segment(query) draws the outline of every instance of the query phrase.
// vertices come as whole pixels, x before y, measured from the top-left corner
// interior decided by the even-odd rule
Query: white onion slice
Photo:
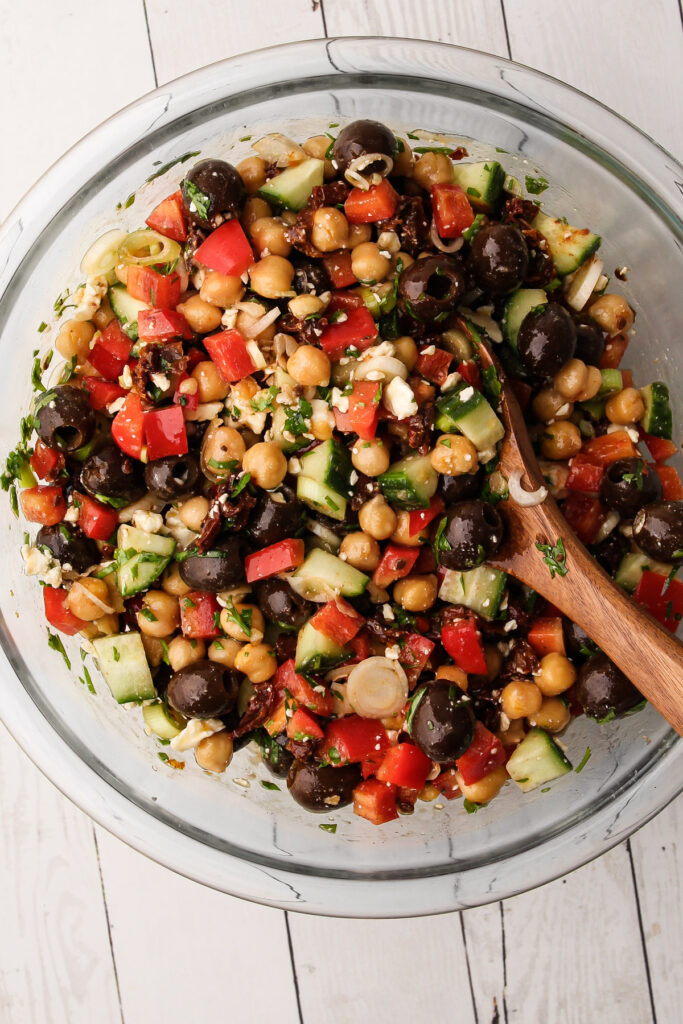
[[[521,486],[522,470],[514,470],[508,480],[508,485],[510,497],[521,507],[531,507],[543,503],[548,495],[548,489],[544,486],[539,487],[536,491],[530,491],[524,490]]]
[[[397,661],[384,657],[376,656],[367,659],[355,666],[349,675],[346,690],[346,697],[356,712],[365,718],[383,718],[392,716],[400,711],[408,697],[409,690],[407,676],[402,666]]]
[[[248,326],[243,328],[242,332],[246,338],[255,338],[277,320],[280,315],[280,311],[278,307],[274,307],[261,317]]]
[[[383,178],[390,173],[393,167],[393,159],[384,153],[366,153],[362,154],[351,161],[344,175],[347,181],[354,186],[366,191],[373,185],[379,184]],[[380,161],[385,165],[383,171],[374,171],[367,177],[363,176],[362,171],[367,167]]]
[[[457,238],[451,239],[447,242],[443,241],[438,234],[434,220],[432,220],[430,228],[430,239],[433,245],[442,252],[449,254],[453,254],[459,251],[464,243],[464,238],[461,236]]]
[[[397,377],[406,380],[408,376],[408,369],[401,360],[392,356],[379,356],[359,362],[353,379],[361,381],[366,380],[380,380],[386,383]]]
[[[620,521],[620,515],[615,511],[610,511],[600,527],[595,537],[594,543],[600,543],[608,537],[618,525]]]
[[[82,592],[84,596],[105,614],[109,614],[113,613],[115,609],[110,605],[103,601],[77,581],[73,583],[73,584],[71,589]]]
[[[460,307],[460,313],[484,330],[492,342],[500,344],[503,340],[503,336],[499,326],[490,314],[492,307],[481,307],[475,311],[465,307]]]
[[[81,260],[80,271],[87,276],[105,274],[113,270],[119,260],[117,255],[120,245],[127,236],[127,232],[121,229],[115,228],[106,232],[93,242]]]
[[[567,303],[576,311],[580,311],[584,308],[594,291],[601,276],[604,265],[603,261],[593,254],[575,273],[566,294]]]

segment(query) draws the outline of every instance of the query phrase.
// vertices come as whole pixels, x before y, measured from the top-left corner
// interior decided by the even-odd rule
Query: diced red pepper
[[[196,261],[210,269],[229,276],[241,277],[255,261],[254,253],[241,225],[238,220],[233,219],[219,226],[208,237],[197,249],[194,257]]]
[[[600,369],[615,369],[619,367],[629,343],[629,339],[625,336],[620,334],[612,337],[607,340],[604,350],[598,365]]]
[[[662,487],[662,496],[664,500],[678,501],[683,500],[683,483],[679,474],[675,467],[660,464],[656,464],[652,467],[657,473],[660,479]]]
[[[184,316],[181,312],[171,309],[154,308],[150,310],[141,310],[138,315],[138,334],[141,340],[163,342],[175,338],[191,339],[193,334]]]
[[[364,303],[362,296],[359,291],[351,290],[343,290],[333,292],[325,312],[327,316],[339,311],[362,307]]]
[[[192,591],[180,598],[180,608],[181,630],[184,636],[189,639],[213,639],[221,636],[222,632],[218,623],[221,608],[214,594],[201,591]]]
[[[414,568],[415,572],[419,574],[426,574],[436,572],[437,566],[432,548],[429,544],[423,544],[420,548],[420,554]]]
[[[245,558],[246,580],[250,583],[296,568],[304,562],[304,542],[300,539],[289,538],[268,546],[250,555]]]
[[[325,731],[325,735],[320,752],[324,758],[334,764],[357,763],[389,748],[389,740],[385,729],[378,720],[361,717],[357,715],[349,715],[329,723]]]
[[[583,455],[589,460],[603,466],[607,466],[616,461],[624,458],[635,457],[638,453],[633,441],[625,430],[618,430],[592,439],[585,443],[583,449]]]
[[[473,360],[469,360],[460,363],[456,370],[466,382],[478,390],[481,390],[481,379],[479,367]]]
[[[206,360],[206,353],[196,346],[192,346],[187,352],[187,371],[188,375],[191,374],[195,367],[201,362]]]
[[[598,464],[581,451],[572,459],[565,485],[568,489],[585,493],[598,494],[604,472],[604,466]]]
[[[79,493],[75,496],[75,501],[79,506],[79,514],[78,525],[89,538],[96,540],[107,541],[118,526],[118,511],[101,503],[90,497]]]
[[[148,227],[167,237],[179,242],[185,242],[187,238],[187,216],[180,189],[159,203],[146,220]]]
[[[436,184],[431,187],[432,208],[436,229],[440,238],[458,238],[474,221],[474,211],[464,191],[460,186],[453,184]]]
[[[57,450],[45,444],[42,440],[38,439],[35,446],[34,451],[30,459],[31,468],[39,479],[54,481],[65,466],[65,462],[64,455]]]
[[[335,696],[322,684],[316,689],[302,676],[295,672],[293,659],[290,659],[278,667],[275,677],[275,684],[281,692],[288,690],[296,702],[323,717],[327,717],[333,713],[335,708]]]
[[[66,606],[66,600],[68,593],[65,589],[46,586],[43,588],[44,607],[46,619],[53,627],[66,634],[72,636],[86,628],[90,623],[77,617]]]
[[[487,668],[481,636],[473,620],[462,620],[454,623],[443,625],[441,631],[442,644],[457,666],[467,673],[480,674],[487,674]]]
[[[570,526],[584,544],[592,544],[595,540],[597,533],[605,519],[606,513],[598,499],[575,491],[570,493],[561,506],[562,513]]]
[[[161,274],[150,267],[132,265],[127,268],[126,287],[128,292],[131,296],[156,307],[165,308],[175,308],[180,298],[181,290],[181,278],[176,272],[167,275]]]
[[[654,461],[658,463],[665,461],[670,458],[678,452],[678,447],[670,440],[656,437],[648,434],[640,428],[639,430],[640,440],[645,443]]]
[[[369,310],[364,306],[356,309],[349,309],[345,314],[346,319],[330,324],[324,329],[320,339],[320,346],[332,361],[343,357],[347,348],[354,348],[361,352],[375,343],[378,336],[378,328]]]
[[[419,355],[415,368],[417,372],[430,381],[440,386],[443,384],[448,376],[450,365],[453,359],[452,353],[429,345],[428,349],[434,349],[434,351],[422,350]]]
[[[429,525],[444,509],[444,500],[436,494],[430,501],[429,509],[412,510],[409,514],[409,526],[408,530],[409,536],[414,536]]]
[[[352,605],[340,598],[339,598],[328,602],[319,609],[310,620],[310,624],[317,630],[333,640],[341,646],[345,646],[355,637],[365,622],[364,617],[354,609]]]
[[[507,755],[500,739],[487,729],[482,723],[477,721],[475,725],[474,736],[469,748],[465,752],[455,763],[465,785],[471,785],[479,781],[506,763]]]
[[[95,411],[102,411],[119,398],[125,396],[128,392],[118,384],[113,382],[94,377],[85,377],[84,382],[88,391],[90,403],[92,407]]]
[[[634,380],[632,371],[627,369],[621,369],[622,377],[622,385],[624,389],[628,388],[632,388],[634,385]]]
[[[354,187],[345,202],[344,209],[347,220],[352,224],[371,223],[391,218],[394,214],[397,206],[399,197],[396,191],[385,177],[380,184],[372,186],[366,190]]]
[[[683,617],[683,583],[677,580],[653,572],[649,570],[644,570],[633,597],[636,603],[646,608],[654,618],[667,628],[672,633],[676,632]]]
[[[116,381],[122,372],[129,358],[133,343],[121,328],[118,320],[113,319],[99,336],[89,354],[88,359],[91,364],[104,379],[110,381]]]
[[[398,660],[403,666],[411,684],[417,681],[435,648],[435,643],[418,633],[412,633],[407,635]]]
[[[324,257],[322,260],[334,289],[343,289],[358,284],[358,280],[353,272],[352,267],[351,253],[347,249]]]
[[[459,797],[461,793],[458,779],[454,769],[443,769],[440,773],[431,783],[446,799],[451,800]]]
[[[377,382],[358,382],[353,384],[353,391],[348,397],[348,408],[344,413],[333,407],[333,411],[337,429],[343,433],[356,433],[361,440],[369,440],[375,437],[379,417],[381,389],[381,384]]]
[[[63,520],[67,507],[61,487],[52,485],[39,485],[22,490],[20,494],[20,498],[23,514],[28,521],[45,525],[56,525]]]
[[[313,716],[305,708],[297,708],[287,723],[286,733],[289,739],[299,742],[315,741],[322,740],[324,736],[323,730]]]
[[[145,417],[139,395],[129,392],[122,407],[113,419],[111,429],[113,439],[122,451],[136,459],[140,459],[144,440]]]
[[[354,789],[353,794],[354,801],[353,806],[354,813],[375,825],[381,825],[398,817],[395,788],[389,784],[381,782],[374,778],[368,778],[362,782]]]
[[[245,341],[237,329],[229,329],[220,333],[204,338],[204,344],[212,360],[216,365],[222,377],[227,381],[234,383],[253,373],[256,368],[248,351]]]
[[[188,443],[182,407],[176,405],[172,405],[161,409],[154,409],[148,412],[145,417],[145,437],[150,461],[173,455],[182,455],[188,452]]]
[[[528,640],[538,655],[542,657],[550,653],[558,653],[565,655],[565,646],[562,619],[557,617],[551,618],[538,618],[534,620],[528,634]]]
[[[393,544],[388,544],[379,563],[373,574],[373,581],[377,587],[384,589],[397,580],[409,575],[419,555],[419,547],[406,547]]]
[[[388,750],[376,774],[378,780],[401,787],[407,787],[421,791],[432,768],[432,761],[416,746],[408,742],[404,742]]]
[[[349,661],[361,662],[367,659],[370,655],[370,650],[369,639],[367,634],[364,630],[351,640],[348,645],[354,653],[354,657]]]

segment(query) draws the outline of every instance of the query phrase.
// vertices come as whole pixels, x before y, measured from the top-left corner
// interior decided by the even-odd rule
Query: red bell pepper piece
[[[176,405],[172,405],[161,409],[154,409],[148,412],[145,417],[145,437],[150,461],[173,455],[182,455],[188,452],[188,443],[182,407]]]
[[[377,587],[384,589],[397,580],[409,575],[419,555],[419,547],[413,548],[390,544],[386,548],[379,564],[373,574],[373,581]]]
[[[638,453],[633,442],[625,430],[619,430],[591,439],[583,445],[583,454],[587,459],[601,466],[607,466],[616,461],[625,458],[636,457]]]
[[[652,467],[657,473],[660,479],[662,487],[662,496],[664,500],[678,501],[683,500],[683,483],[678,472],[675,467],[660,464],[656,464]]]
[[[50,624],[55,628],[68,635],[74,635],[88,626],[88,622],[77,617],[65,605],[68,594],[67,589],[44,586],[43,591],[45,616]]]
[[[440,386],[444,383],[449,373],[450,365],[453,359],[452,353],[430,345],[419,354],[415,369],[420,374],[428,380]]]
[[[204,338],[204,344],[212,360],[216,365],[222,377],[233,384],[254,372],[255,367],[242,336],[236,329],[229,329],[220,333]]]
[[[442,643],[446,651],[453,659],[456,665],[467,673],[480,674],[487,674],[487,668],[481,636],[473,620],[462,620],[451,624],[442,625],[441,635]]]
[[[348,645],[354,653],[354,657],[348,661],[360,662],[366,660],[370,655],[370,648],[368,634],[364,631],[353,638]]]
[[[125,396],[128,392],[116,383],[99,378],[93,377],[87,377],[83,380],[88,391],[90,403],[92,407],[95,411],[102,411],[119,398]]]
[[[346,645],[354,638],[364,624],[365,620],[349,603],[340,598],[328,602],[315,613],[310,620],[310,624],[316,629],[342,646]]]
[[[288,721],[286,731],[289,739],[299,742],[317,741],[323,739],[324,733],[316,719],[304,708],[297,708],[292,716]]]
[[[148,227],[167,237],[179,242],[185,242],[188,236],[187,231],[187,216],[180,189],[159,203],[146,220]]]
[[[327,717],[333,713],[335,708],[335,697],[323,684],[315,688],[302,676],[296,673],[293,659],[290,659],[278,667],[275,677],[275,684],[282,693],[287,689],[299,706],[304,706],[316,714]]]
[[[416,746],[411,743],[404,742],[388,750],[376,774],[378,780],[385,783],[421,790],[432,768],[432,761]]]
[[[444,509],[444,501],[440,496],[436,495],[430,501],[430,506],[426,509],[414,510],[409,513],[409,536],[414,536],[429,525]]]
[[[374,778],[368,778],[359,784],[353,791],[353,809],[355,814],[367,820],[374,825],[380,825],[397,818],[396,797],[395,787],[389,784],[381,782]]]
[[[123,370],[129,358],[133,343],[121,328],[118,320],[112,320],[97,339],[88,357],[90,363],[105,380],[116,381]]]
[[[446,799],[451,800],[459,797],[461,793],[458,778],[454,769],[443,769],[440,773],[431,783]]]
[[[570,526],[584,544],[592,544],[595,540],[597,533],[605,519],[606,513],[598,499],[575,491],[570,493],[561,506],[561,511]]]
[[[361,440],[369,440],[375,437],[379,417],[381,390],[381,384],[377,382],[358,382],[353,384],[353,391],[348,397],[348,410],[343,412],[333,406],[333,411],[337,429],[343,433],[356,433]]]
[[[347,220],[352,224],[371,223],[388,219],[394,215],[398,202],[399,197],[396,191],[385,177],[380,184],[372,186],[366,190],[354,187],[345,202],[344,209]]]
[[[36,476],[40,479],[52,481],[56,480],[60,472],[65,466],[65,462],[64,455],[57,450],[45,444],[42,440],[38,439],[35,446],[34,451],[30,459],[30,465]]]
[[[667,460],[677,453],[678,447],[670,440],[656,437],[648,434],[640,428],[639,430],[640,440],[645,443],[654,461],[658,463]]]
[[[145,415],[143,411],[140,398],[137,394],[129,392],[123,406],[115,416],[112,422],[112,438],[122,451],[136,459],[140,459],[144,440]]]
[[[604,474],[604,466],[598,464],[580,451],[571,461],[569,472],[565,485],[568,489],[585,493],[597,494]]]
[[[118,526],[118,511],[101,503],[90,497],[79,493],[73,497],[79,508],[78,525],[89,538],[96,540],[107,541]]]
[[[621,369],[622,377],[622,385],[624,389],[634,387],[634,380],[632,371],[627,369]]]
[[[418,633],[412,633],[407,635],[398,660],[405,670],[411,684],[417,680],[424,669],[435,647],[435,643]]]
[[[374,344],[378,336],[378,328],[372,316],[367,308],[363,306],[356,309],[351,309],[339,315],[345,318],[327,326],[320,337],[320,346],[332,361],[343,357],[346,348],[354,348],[361,352]]]
[[[354,715],[349,715],[328,723],[320,752],[324,758],[334,764],[358,763],[390,747],[386,731],[379,721]]]
[[[468,360],[460,363],[457,368],[457,371],[465,381],[476,389],[481,391],[481,380],[480,371],[477,363],[472,360]]]
[[[334,291],[326,309],[327,316],[339,311],[362,307],[364,304],[362,296],[358,291],[348,290]]]
[[[475,722],[474,736],[469,748],[465,752],[455,763],[465,785],[472,785],[506,763],[507,755],[500,739],[491,732],[480,722]]]
[[[348,250],[339,252],[323,258],[323,262],[334,289],[343,289],[358,284],[358,280],[353,272],[352,267],[351,254]]]
[[[154,308],[149,310],[141,310],[138,316],[138,334],[141,340],[163,342],[175,338],[182,338],[186,340],[191,340],[193,334],[184,316],[181,312],[171,309]]]
[[[246,557],[245,561],[246,575],[247,582],[250,583],[296,568],[304,562],[304,542],[300,539],[285,539],[260,550]]]
[[[201,591],[192,591],[180,598],[180,608],[181,630],[184,636],[189,639],[213,639],[221,636],[222,632],[218,623],[221,608],[214,594]]]
[[[437,232],[440,238],[458,238],[474,221],[474,211],[464,191],[460,186],[453,184],[436,184],[431,187],[432,211]]]
[[[619,367],[629,343],[629,339],[623,335],[619,334],[608,339],[598,365],[600,369],[606,369],[610,368],[615,369]]]
[[[634,600],[649,611],[651,615],[671,632],[676,632],[683,617],[683,583],[645,569],[634,594]]]
[[[127,270],[126,284],[127,290],[131,296],[156,307],[174,309],[180,299],[181,289],[181,278],[176,272],[167,275],[161,274],[150,267],[144,266],[130,265]]]
[[[193,369],[201,362],[206,360],[206,353],[194,345],[187,352],[187,369],[188,375],[192,373]]]
[[[549,653],[558,653],[566,655],[562,619],[557,617],[550,618],[540,617],[533,621],[527,639],[538,655],[542,657]]]
[[[255,261],[254,253],[241,225],[238,220],[233,219],[221,225],[211,233],[195,252],[195,260],[210,269],[229,276],[241,277]]]
[[[20,498],[23,514],[28,521],[45,525],[55,525],[63,520],[67,507],[61,487],[52,485],[38,485],[24,490],[20,492]]]

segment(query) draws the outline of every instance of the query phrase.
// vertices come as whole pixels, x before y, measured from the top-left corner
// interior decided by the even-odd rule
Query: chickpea
[[[393,593],[394,600],[408,612],[424,612],[433,606],[437,596],[437,576],[432,574],[412,575],[398,581],[394,584]]]
[[[408,253],[401,250],[396,255],[395,264],[398,268],[399,261],[401,264],[401,269],[404,270],[411,266],[415,261],[413,257]]]
[[[370,242],[372,237],[372,230],[370,224],[351,224],[349,228],[349,234],[347,244],[347,248],[352,250],[362,244]]]
[[[565,365],[554,377],[554,387],[565,399],[574,401],[584,389],[587,383],[588,371],[586,364],[580,359],[572,358]]]
[[[505,730],[502,726],[499,732],[499,736],[505,747],[510,747],[518,744],[525,738],[525,727],[523,719],[518,719],[507,723],[507,727]]]
[[[465,784],[460,773],[456,771],[454,773],[460,789],[464,798],[478,804],[489,803],[498,793],[509,777],[505,769],[502,765],[478,781],[469,785]]]
[[[230,669],[234,668],[235,658],[242,645],[241,643],[229,637],[222,637],[213,641],[208,648],[208,656],[209,660],[219,663]]]
[[[589,315],[610,336],[630,330],[634,321],[634,313],[624,298],[620,295],[609,293],[601,296],[592,303],[588,310]]]
[[[444,664],[437,668],[435,674],[437,679],[446,679],[455,683],[463,692],[467,692],[468,688],[468,681],[467,674],[461,669],[454,665]]]
[[[542,658],[539,670],[535,677],[536,684],[544,697],[552,697],[564,692],[574,684],[578,673],[570,660],[560,653],[552,652]]]
[[[333,414],[325,402],[321,400],[313,400],[312,405],[312,413],[310,423],[310,431],[316,439],[324,441],[330,439],[333,435],[335,427],[335,422]]]
[[[330,159],[325,156],[330,146],[330,139],[325,135],[319,135],[310,138],[303,143],[302,148],[307,155],[318,159],[324,160],[324,176],[325,180],[331,180],[335,178],[337,173]]]
[[[510,682],[503,688],[501,696],[501,708],[510,720],[528,717],[536,713],[541,707],[543,696],[539,688],[534,682],[518,679]]]
[[[405,139],[397,137],[398,149],[394,156],[394,164],[391,173],[392,176],[411,176],[413,172],[414,160],[413,152]]]
[[[141,633],[140,636],[147,660],[151,667],[157,667],[162,663],[165,653],[164,649],[165,641],[160,638],[152,637]]]
[[[210,505],[208,500],[202,496],[196,496],[189,499],[180,506],[179,511],[179,517],[183,523],[187,528],[196,532],[200,532],[205,518],[208,513]]]
[[[175,597],[181,597],[190,592],[191,588],[187,586],[180,576],[179,563],[173,561],[164,574],[162,581],[162,589],[167,593]]]
[[[252,683],[263,682],[272,677],[277,668],[277,662],[274,652],[268,644],[262,643],[247,643],[236,653],[234,669],[245,674]]]
[[[573,412],[574,406],[553,387],[547,387],[540,390],[533,400],[532,407],[534,414],[541,422],[547,423],[553,420],[560,420],[569,419]]]
[[[560,732],[569,723],[571,716],[569,708],[560,697],[548,697],[543,700],[541,707],[536,713],[529,718],[529,725],[542,728],[552,733]]]
[[[241,161],[235,168],[242,179],[247,193],[252,194],[258,191],[266,182],[266,161],[258,156],[250,156]]]
[[[119,631],[119,618],[117,613],[106,613],[92,623],[96,628],[99,635],[103,636],[116,635]]]
[[[221,376],[215,363],[209,360],[204,360],[196,364],[190,376],[196,380],[198,388],[199,403],[205,403],[224,400],[230,390],[230,384]]]
[[[105,296],[101,303],[99,308],[95,312],[92,317],[92,321],[97,330],[103,331],[116,317],[112,309],[107,296]]]
[[[220,618],[221,627],[227,636],[243,644],[246,642],[257,643],[263,639],[265,628],[264,617],[259,607],[253,604],[235,601],[230,608],[225,608],[221,611]],[[240,622],[236,621],[237,617],[241,617],[245,625],[249,627],[249,632],[245,633]]]
[[[382,281],[386,278],[392,266],[391,260],[382,254],[377,244],[373,242],[367,242],[356,246],[351,253],[352,271],[356,277],[361,283],[372,284]]]
[[[241,462],[246,450],[246,446],[243,438],[237,430],[231,427],[221,425],[209,429],[203,440],[201,454],[201,464],[208,476],[223,477],[228,475],[231,470],[227,464],[233,462]]]
[[[395,351],[395,356],[402,361],[408,370],[412,371],[416,365],[419,355],[417,347],[413,339],[408,336],[401,336],[393,342]]]
[[[224,275],[215,271],[207,273],[200,287],[200,298],[206,302],[224,308],[230,307],[243,298],[245,287],[240,277]]]
[[[287,361],[287,371],[297,384],[305,386],[327,386],[330,380],[331,368],[330,360],[325,352],[311,345],[301,345]]]
[[[645,414],[645,405],[640,393],[634,387],[628,387],[612,397],[607,402],[605,408],[605,414],[612,424],[629,425],[639,421]]]
[[[90,350],[90,345],[95,333],[95,326],[88,321],[80,321],[72,320],[65,323],[61,328],[55,342],[55,346],[59,354],[65,359],[70,360],[75,356],[78,364],[87,360]]]
[[[180,620],[180,614],[179,603],[177,598],[161,590],[150,590],[143,596],[143,607],[136,615],[138,626],[141,631],[149,636],[163,638],[175,632],[178,628]]]
[[[197,639],[188,639],[182,636],[177,636],[172,639],[168,645],[168,660],[173,671],[176,672],[188,665],[195,663],[205,657],[205,645],[203,640]]]
[[[470,440],[459,434],[444,434],[437,439],[435,447],[430,454],[430,461],[432,466],[438,473],[454,476],[474,473],[478,468],[478,459],[477,450]]]
[[[320,312],[324,308],[324,304],[321,299],[314,295],[308,294],[302,294],[296,296],[289,301],[288,307],[293,316],[301,318],[305,318]]]
[[[251,479],[257,486],[267,490],[271,490],[278,486],[285,478],[287,471],[287,460],[281,449],[275,444],[271,442],[259,442],[246,451],[242,463],[244,471],[251,474]]]
[[[431,782],[427,782],[419,794],[418,798],[425,802],[432,802],[440,796],[440,792]]]
[[[285,297],[290,292],[294,274],[294,267],[288,260],[279,255],[268,255],[252,266],[249,270],[250,283],[253,291],[266,298],[275,299]]]
[[[453,164],[449,157],[445,154],[439,153],[424,153],[415,163],[413,170],[413,177],[421,187],[428,191],[436,184],[452,183],[454,179]]]
[[[259,218],[250,225],[249,234],[261,257],[273,254],[284,257],[288,256],[292,247],[285,237],[286,226],[282,220],[274,217]]]
[[[260,390],[259,386],[252,377],[246,377],[234,384],[231,389],[230,397],[230,401],[233,407],[242,408],[249,408],[250,400],[256,396]]]
[[[177,309],[184,315],[191,329],[197,333],[204,334],[214,330],[220,325],[222,316],[220,308],[204,301],[198,294],[192,296],[184,302],[178,305]]]
[[[361,507],[358,514],[359,524],[363,532],[377,540],[386,540],[394,533],[397,523],[397,515],[383,496],[377,495]]]
[[[242,215],[242,223],[248,229],[251,224],[259,218],[272,216],[272,212],[268,203],[263,199],[257,196],[249,196],[245,202]]]
[[[358,472],[371,477],[377,477],[388,470],[390,463],[390,454],[388,446],[383,440],[377,438],[366,440],[358,438],[351,449],[352,464]]]
[[[349,234],[349,225],[345,215],[334,207],[322,207],[314,212],[311,233],[312,244],[322,252],[331,252],[347,246]]]
[[[380,550],[378,542],[371,536],[361,531],[346,535],[342,541],[339,552],[339,557],[355,568],[364,571],[373,571],[380,562]]]
[[[412,535],[410,533],[410,513],[406,511],[400,511],[397,515],[397,525],[391,537],[392,542],[404,546],[419,546],[425,543],[428,539],[428,531],[425,527],[417,533]]]
[[[589,401],[597,395],[602,385],[602,376],[600,370],[595,366],[587,366],[587,375],[585,384],[583,389],[576,397],[576,402],[582,402]]]
[[[110,610],[109,592],[105,581],[90,577],[84,577],[74,582],[66,599],[66,606],[75,616],[89,622],[100,618]],[[102,609],[101,603],[105,604],[108,608]]]
[[[228,731],[224,729],[202,739],[195,749],[195,758],[198,766],[207,771],[219,774],[224,772],[230,764],[233,754],[233,741]]]
[[[571,458],[581,450],[582,440],[579,428],[572,422],[563,420],[545,426],[541,442],[541,452],[544,457],[551,460],[565,460]]]

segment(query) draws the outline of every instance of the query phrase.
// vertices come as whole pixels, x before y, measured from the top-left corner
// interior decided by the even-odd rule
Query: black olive
[[[397,145],[394,135],[386,126],[379,122],[371,120],[357,120],[343,128],[333,145],[333,157],[342,176],[353,161],[364,154],[380,153],[393,158]],[[384,162],[378,160],[359,171],[364,176],[375,172],[384,173],[386,168]]]
[[[216,226],[219,215],[228,214],[237,215],[244,188],[242,180],[236,169],[229,163],[216,159],[208,159],[197,162],[180,185],[184,204],[192,221],[201,227],[207,228]]]
[[[240,541],[235,537],[227,537],[215,544],[213,548],[205,553],[192,555],[179,563],[180,578],[192,589],[216,593],[239,585],[245,581],[244,560]]]
[[[477,233],[472,243],[471,252],[471,261],[475,279],[482,288],[491,295],[503,295],[515,290],[522,284],[527,274],[529,259],[528,249],[521,231],[516,225],[496,223],[486,226]]]
[[[301,258],[294,263],[295,271],[292,288],[299,294],[321,294],[333,288],[326,269],[321,260],[312,260]]]
[[[57,525],[41,527],[36,538],[36,546],[48,548],[56,560],[62,565],[67,564],[77,573],[83,573],[91,566],[100,562],[100,552],[94,541],[89,538],[76,526],[66,523],[61,523]]]
[[[574,323],[566,309],[554,302],[548,302],[537,310],[533,310],[526,315],[519,329],[517,341],[518,353],[528,370],[540,377],[547,378],[558,372],[574,354],[576,346],[576,329]]]
[[[287,537],[293,537],[301,526],[303,507],[296,497],[295,493],[291,488],[284,486],[275,491],[268,492],[260,491],[257,503],[252,512],[248,527],[248,532],[258,547],[265,547]]]
[[[64,385],[53,389],[42,396],[42,404],[35,417],[37,433],[44,443],[63,452],[73,452],[80,448],[90,440],[95,428],[95,416],[86,392],[72,386]]]
[[[294,758],[290,751],[286,749],[287,735],[283,733],[272,739],[264,730],[264,739],[259,741],[264,763],[273,776],[286,779]]]
[[[398,289],[398,300],[400,312],[416,321],[427,323],[443,320],[456,305],[466,290],[465,275],[459,262],[452,257],[445,255],[434,255],[418,259],[400,274]]]
[[[630,545],[626,538],[617,530],[613,530],[607,537],[596,545],[590,545],[589,549],[599,564],[610,576],[614,577],[624,555],[629,549]]]
[[[311,616],[315,610],[315,605],[296,594],[285,580],[271,578],[258,583],[255,589],[256,600],[261,610],[266,618],[285,627],[290,628],[300,629]]]
[[[641,702],[643,698],[639,692],[628,679],[604,653],[600,652],[591,656],[580,669],[576,690],[576,697],[588,717],[599,720],[621,717]]]
[[[171,502],[187,495],[195,493],[201,480],[199,461],[195,455],[189,453],[180,456],[174,455],[155,460],[146,465],[144,473],[147,489],[155,496],[167,502]]]
[[[439,477],[439,490],[448,505],[468,499],[476,497],[481,491],[483,483],[483,470],[479,468],[476,473],[453,476],[445,474]]]
[[[596,646],[581,627],[572,621],[565,618],[563,621],[563,630],[565,643],[567,654],[574,660],[584,660],[596,653]]]
[[[683,502],[667,501],[657,501],[641,509],[636,515],[633,525],[633,536],[637,544],[646,554],[655,559],[673,564],[677,566],[683,564]]]
[[[600,485],[599,494],[600,501],[607,509],[616,511],[623,518],[631,520],[644,505],[657,501],[661,498],[662,490],[661,481],[657,473],[652,469],[648,469],[642,459],[634,458],[624,458],[613,463],[606,469]]]
[[[146,489],[142,464],[126,455],[114,444],[110,444],[88,457],[83,464],[80,475],[82,485],[93,497],[109,499],[121,504],[127,504],[136,500],[146,494]]]
[[[605,345],[605,338],[602,332],[594,322],[576,324],[577,343],[574,356],[589,365],[598,365],[603,353]]]
[[[453,762],[464,753],[472,741],[475,722],[470,700],[462,700],[464,694],[457,685],[447,680],[437,680],[426,686],[424,693],[421,697],[416,695],[417,706],[412,719],[411,734],[413,740],[426,756],[440,763]]]
[[[240,684],[240,675],[216,662],[205,660],[200,660],[184,667],[174,674],[168,685],[167,694],[169,702],[174,709],[189,718],[202,718],[217,717],[228,713],[235,706]]]
[[[290,768],[287,778],[287,786],[294,800],[308,810],[316,812],[328,812],[351,803],[353,799],[353,790],[361,781],[360,765],[352,764],[337,767],[295,760]]]
[[[464,571],[479,565],[494,555],[499,548],[503,538],[504,524],[499,513],[492,505],[480,500],[469,500],[458,503],[447,509],[447,523],[442,535],[442,544],[439,555],[440,561],[446,568]]]

